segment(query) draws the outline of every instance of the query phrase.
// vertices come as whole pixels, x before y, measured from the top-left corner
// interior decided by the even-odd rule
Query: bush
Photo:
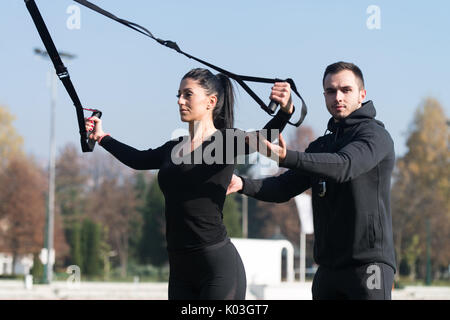
[[[43,282],[44,274],[44,266],[41,261],[38,254],[35,253],[33,256],[33,266],[30,271],[30,273],[33,277],[33,283],[38,284],[36,283],[41,283]]]
[[[127,279],[120,278],[120,268],[113,269],[112,276],[115,279],[127,280],[132,282],[135,276],[139,277],[139,281],[168,281],[169,275],[169,269],[167,264],[161,267],[158,267],[150,264],[146,265],[141,265],[133,263],[129,263],[128,266]]]

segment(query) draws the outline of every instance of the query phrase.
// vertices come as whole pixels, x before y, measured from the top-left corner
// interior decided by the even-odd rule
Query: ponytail
[[[231,81],[228,76],[221,73],[216,75],[216,76],[221,84],[223,92],[219,100],[213,112],[213,118],[215,127],[220,129],[225,128],[232,128],[234,125],[234,92],[233,87]]]
[[[217,94],[217,102],[213,112],[213,119],[214,125],[217,129],[232,128],[234,125],[234,90],[230,78],[225,75],[220,73],[215,75],[206,69],[200,68],[196,68],[188,72],[183,78],[184,79],[189,78],[197,81],[201,87],[203,87],[209,95],[213,94]]]

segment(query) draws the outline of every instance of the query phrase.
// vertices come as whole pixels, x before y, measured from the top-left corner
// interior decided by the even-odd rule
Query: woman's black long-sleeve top
[[[139,170],[159,169],[158,181],[165,198],[166,236],[168,251],[173,252],[188,251],[206,247],[225,240],[227,233],[223,221],[222,211],[226,195],[226,191],[231,179],[235,166],[236,156],[251,153],[250,149],[243,141],[247,133],[238,129],[219,129],[209,139],[203,142],[201,146],[190,152],[190,144],[187,137],[181,137],[175,140],[171,140],[156,149],[150,149],[141,151],[122,143],[109,136],[103,137],[101,144],[104,148],[120,161],[129,167]],[[291,116],[281,110],[265,125],[264,129],[268,129],[268,139],[272,141],[277,138],[279,134],[270,134],[271,129],[283,130]],[[188,147],[183,156],[182,152],[186,150],[183,146]]]

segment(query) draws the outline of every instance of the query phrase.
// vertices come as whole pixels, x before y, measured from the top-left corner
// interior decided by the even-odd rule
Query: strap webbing
[[[60,79],[74,104],[76,111],[79,129],[81,146],[83,152],[89,152],[93,151],[96,142],[87,138],[87,133],[85,127],[85,123],[83,109],[82,105],[70,78],[67,68],[65,67],[52,39],[43,19],[38,9],[34,0],[25,0],[26,6],[32,18],[48,54],[55,68],[57,74]]]
[[[306,104],[298,91],[294,81],[290,78],[285,80],[256,77],[235,74],[189,54],[181,50],[179,46],[174,41],[160,39],[156,37],[147,29],[137,24],[117,17],[111,13],[86,0],[73,0],[76,2],[107,17],[116,21],[146,36],[151,38],[159,43],[184,55],[189,58],[207,66],[225,75],[239,83],[242,87],[260,106],[264,110],[270,114],[274,114],[274,110],[271,110],[248,86],[244,81],[264,83],[273,83],[281,81],[285,81],[289,83],[293,92],[300,98],[302,105],[300,119],[295,123],[288,122],[298,127],[303,121],[307,113],[307,108]]]

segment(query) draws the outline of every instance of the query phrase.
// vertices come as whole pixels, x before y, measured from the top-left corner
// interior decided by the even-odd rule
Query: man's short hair
[[[359,90],[364,89],[365,85],[364,84],[364,80],[363,75],[359,67],[352,63],[348,62],[339,61],[328,66],[327,67],[324,73],[323,80],[323,84],[324,86],[324,81],[327,75],[330,74],[336,74],[344,70],[351,70],[359,82]]]

